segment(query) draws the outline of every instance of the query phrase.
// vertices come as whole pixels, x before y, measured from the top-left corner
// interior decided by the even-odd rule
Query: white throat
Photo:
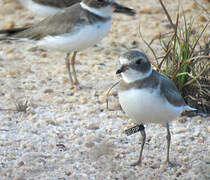
[[[122,73],[121,72],[124,81],[127,83],[130,83],[135,82],[135,81],[144,79],[150,76],[152,72],[152,68],[150,68],[150,70],[146,73],[142,73],[132,69],[129,69]]]
[[[129,62],[127,58],[120,57],[120,64],[126,65],[130,63]]]
[[[111,16],[113,12],[113,8],[110,6],[109,6],[102,8],[99,9],[90,7],[85,4],[82,2],[80,4],[82,8],[87,10],[97,15],[102,17],[107,18]]]

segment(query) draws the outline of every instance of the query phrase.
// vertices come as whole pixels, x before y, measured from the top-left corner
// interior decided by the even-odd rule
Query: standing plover
[[[46,49],[50,49],[67,53],[66,60],[66,67],[67,65],[71,85],[75,85],[79,83],[78,82],[74,65],[75,63],[75,57],[77,52],[85,49],[92,46],[97,43],[105,37],[108,33],[110,29],[111,25],[111,16],[114,10],[118,10],[122,13],[130,15],[134,15],[135,11],[131,9],[118,4],[112,0],[83,0],[83,1],[61,11],[60,11],[54,15],[50,16],[38,23],[30,27],[19,28],[6,30],[1,30],[0,34],[7,34],[0,38],[0,40],[26,40],[31,41],[38,46]],[[71,52],[74,52],[71,58],[69,62],[69,57]],[[70,66],[72,66],[73,78],[71,73]]]
[[[83,0],[19,0],[20,3],[26,8],[30,10],[34,13],[41,16],[46,17],[50,15],[52,15],[63,9],[71,6],[77,3],[79,3]],[[121,9],[115,9],[114,12],[117,13],[121,13]]]
[[[120,57],[120,61],[121,67],[116,73],[122,75],[122,79],[119,85],[119,92],[118,90],[119,101],[123,110],[129,115],[138,126],[137,129],[139,129],[141,133],[143,138],[141,146],[140,155],[138,161],[132,165],[137,165],[141,164],[142,159],[142,155],[145,142],[146,136],[143,123],[158,123],[166,126],[167,130],[167,161],[170,165],[169,156],[169,152],[170,146],[171,136],[169,128],[169,121],[174,119],[181,114],[183,110],[196,110],[186,104],[183,99],[175,85],[170,79],[163,75],[152,69],[151,65],[146,55],[138,50],[132,50],[125,53]]]

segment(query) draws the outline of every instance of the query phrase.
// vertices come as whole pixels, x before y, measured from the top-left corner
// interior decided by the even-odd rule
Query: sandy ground
[[[160,33],[170,31],[167,20],[158,2],[154,0],[131,0],[127,1],[119,0],[123,4],[133,7],[137,10],[137,17],[129,17],[122,15],[114,15],[112,28],[109,34],[101,43],[78,54],[76,67],[82,88],[81,90],[70,89],[64,61],[65,54],[57,52],[36,50],[33,44],[13,42],[0,42],[0,173],[0,180],[59,180],[70,179],[75,180],[98,179],[126,179],[130,180],[139,179],[182,179],[186,180],[195,179],[210,179],[210,119],[198,116],[192,118],[188,117],[182,117],[171,123],[172,140],[171,151],[171,160],[179,165],[172,168],[168,167],[164,162],[166,158],[166,129],[158,125],[152,124],[146,125],[147,139],[143,156],[143,164],[139,167],[131,167],[130,164],[137,160],[141,142],[140,133],[130,136],[125,135],[124,130],[132,126],[131,121],[120,109],[115,92],[110,98],[110,110],[106,110],[105,96],[104,92],[119,79],[115,76],[119,55],[126,50],[123,45],[129,48],[135,47],[144,51],[152,58],[151,53],[138,35],[139,23],[145,40],[149,41]],[[37,22],[42,18],[36,17],[13,1],[0,0],[0,30],[12,26],[19,27]],[[201,7],[196,5],[193,0],[182,0],[182,7],[185,11],[187,18],[191,17],[195,20],[194,25],[196,31],[204,26],[208,17]],[[21,98],[29,100],[29,105],[27,113],[15,111],[15,101]],[[170,13],[175,17],[177,10],[177,1],[164,0]],[[157,54],[161,55],[159,41],[154,41],[153,47]],[[200,0],[199,3],[206,8],[210,8],[208,1]],[[208,37],[209,27],[204,37]]]

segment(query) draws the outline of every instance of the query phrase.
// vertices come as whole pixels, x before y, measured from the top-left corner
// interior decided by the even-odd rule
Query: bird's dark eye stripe
[[[136,64],[141,64],[142,60],[143,59],[138,59],[136,62]]]

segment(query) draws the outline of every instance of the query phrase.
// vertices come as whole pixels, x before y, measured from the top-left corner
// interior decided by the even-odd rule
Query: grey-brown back
[[[68,33],[74,33],[80,25],[90,25],[96,23],[96,21],[99,21],[104,22],[110,19],[111,18],[104,18],[96,15],[86,10],[82,9],[80,4],[78,3],[74,5],[59,12],[52,16],[50,16],[43,20],[37,24],[34,25],[27,29],[20,32],[15,33],[10,36],[8,36],[8,39],[18,39],[25,38],[33,40],[39,40],[47,36],[54,36],[63,34]]]
[[[164,97],[168,100],[168,102],[176,106],[186,105],[183,98],[180,93],[176,86],[173,82],[172,80],[167,77],[162,75],[163,74],[158,73],[160,78],[160,91]]]

